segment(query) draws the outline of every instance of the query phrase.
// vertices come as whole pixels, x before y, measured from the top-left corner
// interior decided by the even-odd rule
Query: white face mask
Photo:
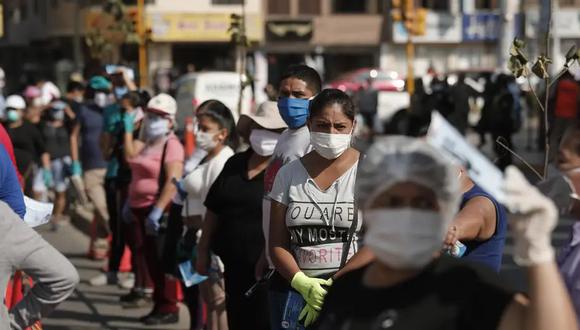
[[[204,150],[208,151],[212,150],[217,146],[218,142],[218,141],[214,139],[216,135],[215,133],[204,132],[202,131],[197,131],[196,136],[196,146]]]
[[[145,137],[147,141],[151,141],[166,135],[169,133],[169,120],[164,118],[158,117],[156,118],[147,118],[146,123],[144,128],[145,132]]]
[[[345,152],[350,146],[352,135],[350,134],[333,134],[318,132],[311,132],[310,135],[311,144],[316,152],[323,157],[330,160],[338,158],[341,154]]]
[[[433,258],[433,254],[441,249],[446,229],[446,224],[439,212],[408,208],[392,209],[382,208],[384,209],[373,209],[365,212],[364,217],[367,228],[365,243],[381,262],[395,269],[419,269],[427,265]]]
[[[96,105],[102,108],[106,107],[108,104],[108,97],[106,93],[101,92],[97,92],[94,97],[94,101]]]
[[[254,129],[251,133],[249,138],[252,149],[260,156],[271,156],[273,153],[279,137],[280,135],[277,133],[262,129]]]

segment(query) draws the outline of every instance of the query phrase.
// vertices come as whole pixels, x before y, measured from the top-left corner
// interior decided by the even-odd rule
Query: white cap
[[[146,111],[160,114],[169,116],[173,118],[177,111],[177,105],[175,99],[169,95],[164,93],[161,93],[152,98],[148,103]]]
[[[19,95],[11,95],[9,96],[8,96],[5,103],[5,106],[8,110],[8,108],[15,109],[20,109],[22,110],[26,108],[26,104],[23,98]]]

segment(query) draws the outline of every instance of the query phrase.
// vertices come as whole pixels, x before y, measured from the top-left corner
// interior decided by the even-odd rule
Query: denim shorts
[[[56,192],[63,192],[67,190],[69,182],[67,175],[68,172],[72,163],[71,159],[68,155],[64,157],[51,160],[51,167],[53,178],[54,184],[54,188]]]

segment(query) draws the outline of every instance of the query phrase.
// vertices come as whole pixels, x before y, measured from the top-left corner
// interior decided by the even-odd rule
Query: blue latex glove
[[[123,206],[121,213],[123,222],[127,224],[129,224],[133,222],[134,220],[128,201],[126,201]]]
[[[77,160],[75,161],[73,161],[71,167],[71,172],[73,176],[76,175],[81,176],[82,174],[82,170],[80,162]]]
[[[178,180],[174,178],[173,181],[173,182],[177,189],[177,191],[182,199],[184,200],[186,199],[188,194],[184,187],[184,179]]]
[[[43,172],[43,180],[47,188],[48,187],[52,187],[54,186],[54,182],[52,173],[51,169],[48,169],[44,168],[42,174]]]
[[[134,115],[125,113],[123,113],[122,116],[122,120],[124,131],[127,133],[132,133],[134,130]]]
[[[160,221],[163,214],[163,210],[159,208],[154,206],[150,212],[146,219],[145,230],[146,228],[146,234],[152,236],[156,236],[158,233],[160,226]]]

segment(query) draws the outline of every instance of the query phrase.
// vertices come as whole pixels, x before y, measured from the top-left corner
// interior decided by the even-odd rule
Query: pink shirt
[[[139,155],[129,161],[129,165],[132,172],[132,177],[129,189],[129,206],[135,208],[141,208],[153,205],[157,197],[159,186],[158,182],[161,168],[161,161],[164,143],[158,143],[155,145],[147,146],[141,151]],[[176,136],[172,133],[168,138],[165,159],[165,164],[184,161],[184,148]]]

